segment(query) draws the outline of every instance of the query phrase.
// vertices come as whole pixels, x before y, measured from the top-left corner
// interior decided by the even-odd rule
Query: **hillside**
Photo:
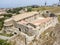
[[[32,8],[33,11],[35,11],[42,10],[40,11],[46,10],[50,10],[50,11],[55,13],[60,12],[60,6],[58,7],[44,7]]]

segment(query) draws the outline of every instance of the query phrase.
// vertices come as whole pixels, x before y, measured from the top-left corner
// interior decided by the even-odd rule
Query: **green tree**
[[[28,12],[31,12],[32,10],[31,6],[30,8],[29,6],[27,9]]]
[[[12,17],[12,14],[4,14],[4,17],[8,16],[6,17]]]
[[[15,8],[7,10],[7,13],[12,13],[15,14],[13,13],[19,14],[19,11],[24,8],[21,7],[19,8]]]
[[[4,15],[4,19],[8,19],[8,18],[12,17],[12,14],[2,14]]]
[[[5,11],[8,13],[11,13],[12,12],[10,8],[9,10]]]

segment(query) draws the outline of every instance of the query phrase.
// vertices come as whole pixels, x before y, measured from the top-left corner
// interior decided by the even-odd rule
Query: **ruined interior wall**
[[[11,42],[11,45],[25,45],[25,36],[21,35],[16,35],[12,37],[7,41]]]

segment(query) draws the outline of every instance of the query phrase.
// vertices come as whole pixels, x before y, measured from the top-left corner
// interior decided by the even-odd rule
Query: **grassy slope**
[[[36,8],[32,8],[33,11],[39,11],[37,10],[43,11],[44,10],[48,10],[54,13],[60,13],[60,6],[58,7],[42,7]],[[58,17],[59,23],[60,21],[60,14]]]
[[[52,12],[57,13],[55,12],[60,12],[60,7],[41,7],[37,8],[32,8],[33,11],[39,10],[43,11],[44,10],[50,10]]]

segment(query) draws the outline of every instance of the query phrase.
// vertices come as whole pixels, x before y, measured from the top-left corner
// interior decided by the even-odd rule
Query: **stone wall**
[[[8,40],[11,44],[12,45],[25,45],[25,37],[22,35],[16,35],[12,37]]]
[[[30,45],[34,39],[35,36],[28,36],[28,35],[21,32],[19,34],[15,35],[8,40],[9,43],[10,41],[11,45]]]

